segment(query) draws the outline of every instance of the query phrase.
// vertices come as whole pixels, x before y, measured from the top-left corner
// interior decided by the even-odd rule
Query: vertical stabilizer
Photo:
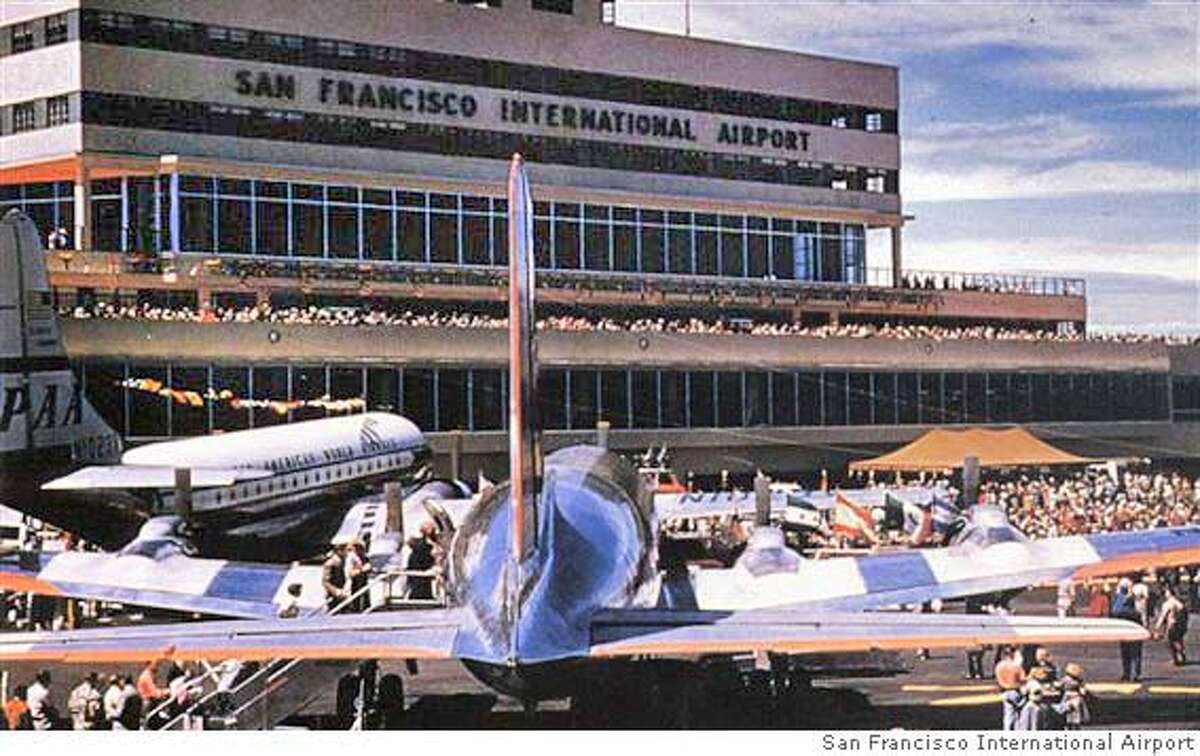
[[[63,457],[79,462],[111,461],[120,455],[119,437],[89,405],[68,363],[46,273],[44,254],[35,224],[20,211],[12,210],[0,220],[0,456],[1,477],[30,476],[29,455]]]
[[[540,445],[536,412],[536,365],[534,340],[534,267],[533,212],[528,180],[522,158],[518,153],[511,161],[508,182],[509,274],[509,387],[510,468],[513,552],[519,563],[536,548],[537,521],[537,499],[541,473]]]

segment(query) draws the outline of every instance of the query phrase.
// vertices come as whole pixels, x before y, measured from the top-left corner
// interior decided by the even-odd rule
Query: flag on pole
[[[869,507],[854,502],[839,490],[835,494],[835,504],[832,531],[835,535],[839,535],[855,541],[865,541],[876,545],[879,541],[873,516]]]

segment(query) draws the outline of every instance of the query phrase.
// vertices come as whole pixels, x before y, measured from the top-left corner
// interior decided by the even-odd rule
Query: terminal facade
[[[327,3],[290,1],[46,0],[7,10],[0,37],[0,208],[21,207],[49,234],[62,228],[47,259],[60,304],[139,301],[191,307],[322,304],[502,312],[506,258],[505,162],[514,151],[526,155],[534,185],[539,299],[554,311],[594,316],[739,317],[818,324],[857,321],[1086,327],[1083,281],[915,272],[903,267],[898,69],[892,67],[626,29],[613,24],[613,6],[596,0],[355,3],[331,13]],[[1106,438],[1121,447],[1176,433],[1196,412],[1191,357],[1150,346],[1093,355],[1086,345],[1013,345],[1003,362],[925,344],[909,354],[864,341],[831,351],[800,338],[591,334],[543,351],[542,417],[565,438],[609,421],[614,444],[631,448],[667,436],[696,469],[741,467],[773,454],[785,469],[807,469],[941,423],[1070,424],[1083,447]],[[143,376],[189,389],[214,387],[257,398],[365,397],[372,407],[402,411],[434,434],[473,430],[480,459],[500,453],[506,387],[496,334],[374,332],[352,336],[335,328],[80,322],[67,323],[68,344],[96,404],[132,439],[162,438],[302,419],[305,413],[185,407],[117,385]],[[870,231],[890,237],[890,267],[868,269],[865,242]]]

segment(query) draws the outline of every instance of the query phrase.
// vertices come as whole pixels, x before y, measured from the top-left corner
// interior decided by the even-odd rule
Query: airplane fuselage
[[[631,465],[617,455],[595,447],[576,446],[548,455],[537,505],[536,546],[524,561],[512,560],[510,487],[506,484],[487,491],[455,535],[449,556],[448,588],[457,603],[470,609],[474,623],[462,633],[461,652],[473,674],[490,687],[529,700],[568,693],[575,677],[569,673],[589,651],[591,617],[602,608],[651,605],[657,596],[654,538],[647,513],[637,506],[637,477]]]

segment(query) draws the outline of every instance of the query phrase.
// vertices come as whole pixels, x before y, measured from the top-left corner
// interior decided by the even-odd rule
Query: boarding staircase
[[[256,670],[227,690],[218,690],[216,669],[209,665],[184,683],[199,695],[186,710],[169,719],[165,715],[171,702],[164,703],[146,715],[145,720],[152,727],[155,722],[168,721],[154,729],[171,730],[210,729],[260,730],[273,728],[310,705],[336,686],[341,710],[337,714],[340,723],[350,728],[362,728],[365,716],[362,705],[348,708],[342,681],[359,670],[363,663],[353,660],[314,660],[279,658],[264,663]],[[350,613],[364,600],[370,599],[365,612],[441,607],[445,605],[444,597],[426,600],[403,597],[404,579],[410,577],[434,578],[434,586],[439,585],[434,572],[394,569],[382,573],[330,610],[319,610],[316,614],[333,615]],[[356,687],[352,698],[362,699],[362,691]]]

